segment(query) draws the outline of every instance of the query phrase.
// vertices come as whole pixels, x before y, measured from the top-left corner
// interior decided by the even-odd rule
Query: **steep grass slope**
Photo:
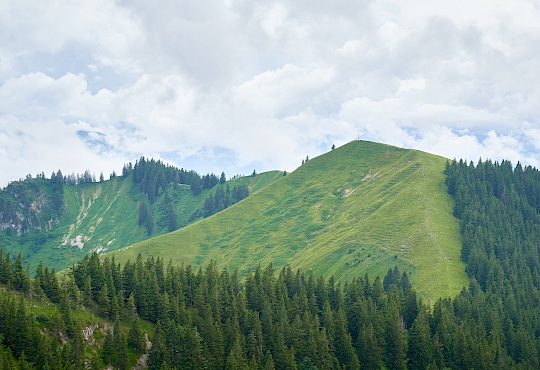
[[[98,252],[112,251],[148,238],[146,226],[138,224],[140,194],[132,185],[132,180],[130,176],[126,178],[116,177],[104,182],[84,184],[72,186],[64,186],[64,199],[65,209],[58,225],[44,233],[32,233],[22,236],[14,235],[10,236],[3,234],[0,239],[1,247],[15,256],[21,251],[25,260],[30,263],[32,273],[40,261],[52,268],[61,269],[69,267],[94,250]],[[177,222],[179,229],[201,218],[195,212],[202,207],[207,196],[218,188],[204,190],[199,196],[194,196],[188,185],[179,185],[175,188],[171,183],[167,191],[177,215]],[[282,177],[282,171],[272,171],[252,177],[239,177],[226,182],[231,188],[240,184],[248,185],[251,193],[264,187]],[[163,192],[151,206],[155,226],[152,236],[162,235],[168,232],[168,207]]]
[[[219,265],[239,269],[243,272],[259,263],[265,265],[271,262],[277,268],[289,264],[292,268],[313,269],[316,274],[333,275],[338,279],[348,279],[368,274],[372,277],[385,275],[388,269],[396,265],[403,271],[407,271],[421,296],[431,300],[444,296],[454,296],[468,282],[460,256],[461,247],[457,220],[452,216],[452,198],[447,194],[444,182],[444,158],[413,150],[408,150],[371,142],[355,141],[307,162],[295,171],[255,194],[224,211],[180,230],[127,247],[114,254],[119,261],[134,260],[139,252],[144,256],[159,256],[174,263],[188,263],[199,265],[215,260]]]

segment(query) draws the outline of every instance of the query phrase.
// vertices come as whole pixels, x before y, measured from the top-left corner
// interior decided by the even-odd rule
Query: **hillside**
[[[63,195],[60,201],[63,207],[61,212],[54,208],[53,197],[54,193],[51,189],[50,180],[42,178],[32,178],[10,184],[0,195],[2,223],[7,226],[0,234],[0,247],[14,256],[21,252],[26,262],[30,263],[32,272],[40,261],[52,268],[61,269],[69,267],[78,261],[85,255],[93,251],[100,253],[116,250],[125,246],[147,239],[149,235],[145,225],[139,225],[139,205],[142,195],[134,185],[131,174],[126,177],[114,177],[106,181],[63,186]],[[154,224],[152,236],[160,235],[169,231],[168,219],[169,205],[175,210],[177,228],[183,227],[202,218],[201,210],[208,195],[216,192],[217,186],[211,189],[204,189],[197,196],[193,195],[189,185],[169,183],[166,193],[161,191],[150,206]],[[254,177],[241,177],[227,181],[224,186],[246,185],[252,193],[282,177],[282,172],[274,171],[261,174]]]
[[[206,264],[212,260],[223,266],[238,268],[243,273],[260,263],[262,267],[271,262],[276,269],[288,264],[295,269],[313,270],[316,275],[333,275],[337,279],[348,279],[366,274],[384,276],[389,269],[397,265],[401,271],[407,271],[420,296],[433,301],[438,297],[454,296],[468,282],[464,264],[460,259],[461,248],[458,221],[452,216],[452,198],[447,194],[443,173],[447,159],[414,150],[408,150],[371,142],[355,141],[309,161],[295,171],[226,210],[172,233],[144,241],[116,252],[114,257],[119,261],[134,260],[140,252],[144,257],[159,256],[174,263]]]
[[[532,167],[512,166],[509,161],[493,162],[487,161],[476,164],[454,161],[445,166],[445,188],[453,197],[453,212],[460,222],[461,252],[471,282],[454,297],[444,297],[430,302],[420,301],[407,275],[395,268],[388,279],[359,278],[337,285],[333,277],[317,277],[313,269],[299,273],[286,266],[279,270],[270,264],[256,267],[242,276],[213,262],[200,269],[186,264],[170,265],[162,258],[137,259],[134,263],[121,264],[108,256],[88,255],[61,277],[41,265],[36,269],[35,280],[31,280],[20,255],[14,260],[0,249],[0,368],[19,369],[103,368],[194,369],[382,369],[536,369],[540,368],[540,260],[537,247],[540,243],[540,171]],[[401,186],[419,170],[427,176],[439,173],[424,153],[414,153],[362,143],[331,153],[341,163],[341,155],[361,155],[366,164],[378,160],[377,175],[363,176],[357,188],[342,187],[333,189],[332,196],[347,199],[375,185],[377,176],[388,176],[392,181],[383,183],[381,189],[394,191],[374,213],[383,212],[390,199],[400,199]],[[313,188],[308,169],[300,184],[287,184],[286,177],[254,195],[268,198],[279,189],[306,184]],[[42,204],[32,221],[37,226],[47,208]],[[353,214],[352,207],[336,206],[334,212]],[[431,216],[426,222],[435,238],[433,222],[440,218]],[[220,215],[251,203],[248,198]],[[391,218],[394,224],[404,224],[403,215]],[[319,201],[322,205],[329,195],[323,194]],[[375,207],[367,201],[359,207]],[[187,229],[208,223],[203,220]],[[335,175],[327,166],[325,175]],[[327,155],[318,159],[321,167]],[[355,220],[362,228],[367,222]],[[400,171],[409,174],[399,178]],[[240,235],[250,234],[238,229]]]

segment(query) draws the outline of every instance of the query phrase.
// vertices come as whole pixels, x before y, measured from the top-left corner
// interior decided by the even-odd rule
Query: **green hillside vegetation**
[[[455,296],[468,282],[464,264],[460,259],[461,246],[458,221],[453,217],[452,200],[446,191],[444,170],[446,159],[418,151],[402,149],[386,145],[362,141],[356,141],[306,162],[296,170],[246,199],[217,214],[175,232],[141,242],[115,253],[118,261],[134,260],[140,252],[143,257],[159,256],[176,264],[184,263],[199,266],[215,261],[220,265],[246,273],[248,269],[272,263],[276,269],[287,265],[342,280],[348,280],[368,273],[370,277],[383,276],[395,266],[409,275],[420,296],[433,302],[439,297]]]
[[[138,327],[138,340],[144,344],[144,333],[153,331],[154,324],[143,320],[139,320],[135,314],[129,312],[123,301],[119,309],[119,314],[110,321],[99,314],[100,310],[78,288],[72,275],[66,275],[59,279],[52,268],[40,264],[36,270],[35,279],[30,278],[29,271],[25,270],[21,254],[14,260],[0,248],[0,369],[18,370],[41,369],[68,369],[105,368],[105,363],[111,363],[110,358],[114,359],[115,368],[132,368],[146,349],[133,347],[133,329]],[[117,354],[112,357],[111,352]]]
[[[372,279],[367,275],[338,282],[332,277],[316,276],[315,269],[293,270],[289,265],[278,270],[272,264],[258,265],[243,276],[214,261],[198,268],[188,264],[174,265],[163,258],[150,257],[144,261],[140,253],[134,260],[121,264],[112,256],[87,255],[61,277],[43,263],[31,272],[19,252],[15,259],[0,248],[0,369],[16,369],[144,368],[139,361],[146,359],[147,369],[335,369],[540,369],[540,261],[538,250],[540,243],[540,172],[535,168],[488,161],[476,164],[454,161],[445,165],[445,190],[454,197],[453,213],[459,220],[459,231],[463,245],[460,252],[471,282],[454,297],[443,297],[429,303],[419,299],[407,273],[394,266],[385,276]],[[248,198],[220,214],[224,214],[249,202]],[[273,187],[286,182],[282,175]]]
[[[32,178],[10,184],[10,189],[0,192],[0,205],[7,205],[1,209],[6,218],[11,215],[24,212],[29,216],[20,229],[10,228],[0,234],[0,245],[7,251],[14,255],[22,252],[24,259],[34,268],[42,261],[47,265],[58,270],[66,268],[77,262],[85,255],[94,251],[101,253],[115,250],[148,238],[169,232],[169,209],[174,209],[175,229],[183,227],[202,218],[201,210],[208,195],[216,192],[218,187],[228,185],[231,189],[239,185],[248,186],[250,193],[258,190],[283,176],[281,171],[273,171],[254,176],[237,177],[210,189],[202,189],[200,194],[194,196],[189,185],[169,183],[165,191],[161,190],[150,205],[153,222],[152,232],[149,236],[146,224],[139,225],[139,204],[145,197],[133,183],[133,174],[128,174],[125,178],[121,176],[112,176],[110,180],[99,182],[87,182],[75,185],[63,185],[63,199],[58,202],[64,206],[60,212],[53,202],[47,203],[48,198],[54,200],[55,193],[50,180],[43,178]],[[9,209],[15,198],[9,191],[15,194],[25,194],[28,205],[23,204],[24,209]]]

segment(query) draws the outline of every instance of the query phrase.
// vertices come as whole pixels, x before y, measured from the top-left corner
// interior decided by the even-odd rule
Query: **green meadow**
[[[1,246],[14,257],[21,251],[25,261],[30,264],[30,271],[34,271],[40,261],[51,268],[64,269],[76,263],[87,254],[95,251],[99,253],[110,252],[149,238],[145,225],[139,225],[139,205],[141,195],[137,188],[132,185],[132,174],[126,178],[116,177],[103,182],[64,186],[64,199],[65,209],[58,224],[45,233],[31,233],[21,236],[0,235]],[[203,218],[198,211],[203,207],[206,197],[211,193],[215,193],[217,187],[203,190],[197,197],[193,195],[188,185],[174,185],[170,183],[167,190],[168,194],[176,213],[178,229]],[[228,180],[224,186],[247,185],[252,193],[267,186],[283,176],[282,171],[272,171],[252,176],[241,177]],[[155,226],[151,237],[168,233],[168,206],[164,192],[161,192],[151,206]]]
[[[455,296],[468,282],[464,264],[460,259],[461,244],[457,219],[453,217],[451,197],[447,194],[444,179],[445,158],[414,150],[404,149],[371,142],[355,141],[308,161],[292,173],[271,172],[257,178],[246,177],[230,181],[251,181],[250,197],[209,218],[198,221],[174,232],[133,244],[129,243],[129,236],[119,240],[129,245],[113,254],[117,261],[135,260],[139,253],[145,258],[150,256],[159,257],[177,264],[204,265],[213,260],[220,266],[245,272],[259,264],[263,266],[272,263],[275,269],[290,265],[293,269],[313,270],[316,275],[334,276],[337,280],[347,280],[367,274],[372,278],[385,275],[389,268],[396,266],[402,271],[406,271],[420,296],[432,302],[439,297]]]

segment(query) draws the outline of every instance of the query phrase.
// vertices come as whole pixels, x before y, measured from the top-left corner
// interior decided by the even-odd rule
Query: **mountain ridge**
[[[117,249],[150,237],[146,225],[139,222],[140,203],[147,198],[133,182],[133,174],[129,173],[124,176],[112,176],[109,180],[97,182],[86,182],[74,185],[63,184],[59,200],[55,198],[54,183],[55,175],[49,180],[42,176],[14,182],[0,192],[0,221],[3,232],[0,232],[0,246],[15,256],[20,252],[33,270],[42,261],[51,268],[64,269],[79,261],[83,256],[94,251],[101,253]],[[203,217],[202,211],[206,197],[216,192],[217,187],[203,188],[199,195],[194,195],[189,185],[168,183],[163,191],[161,188],[153,203],[147,202],[153,218],[152,236],[168,232],[168,218],[170,209],[174,210],[177,227],[182,227]],[[223,184],[232,188],[238,185],[245,185],[254,191],[283,176],[281,171],[271,171],[254,176],[233,178]],[[61,205],[55,207],[55,200]]]
[[[319,275],[334,275],[339,281],[359,277],[367,273],[371,276],[384,276],[388,269],[395,266],[408,273],[419,294],[426,299],[434,300],[442,296],[454,296],[468,283],[464,265],[460,258],[460,243],[458,222],[453,216],[451,197],[447,194],[444,179],[445,158],[418,151],[365,141],[355,141],[308,161],[296,170],[263,190],[224,211],[169,234],[147,240],[114,252],[118,261],[133,260],[139,252],[145,257],[162,257],[167,260],[199,266],[212,261],[245,272],[259,264],[273,263],[277,268],[287,265],[305,270],[312,269]]]

